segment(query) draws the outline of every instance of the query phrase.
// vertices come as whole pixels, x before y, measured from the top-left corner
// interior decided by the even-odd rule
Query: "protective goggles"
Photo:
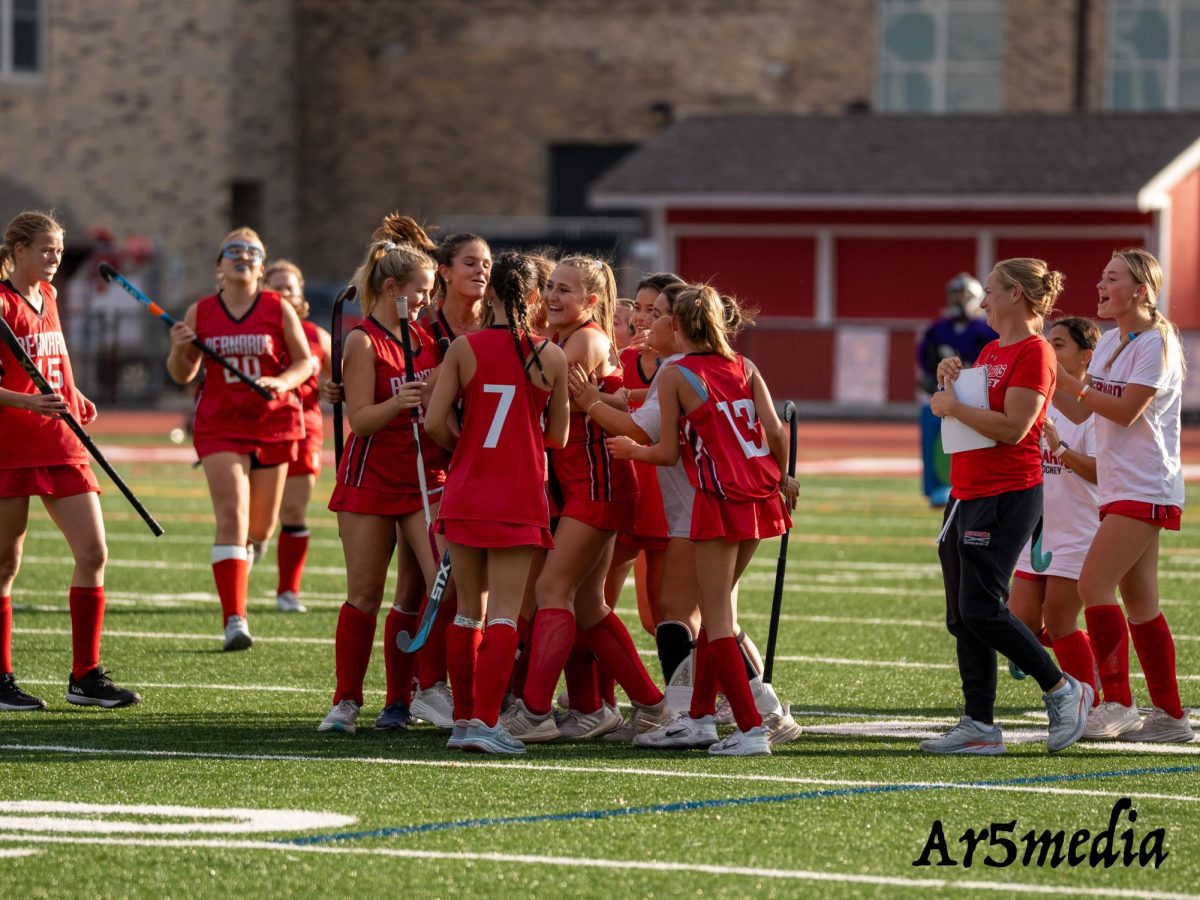
[[[264,251],[262,247],[250,244],[232,242],[222,247],[221,254],[224,258],[231,259],[239,259],[245,257],[249,257],[252,261],[261,262],[264,258]]]

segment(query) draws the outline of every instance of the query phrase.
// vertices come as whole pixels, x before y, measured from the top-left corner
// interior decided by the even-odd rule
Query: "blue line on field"
[[[604,819],[646,814],[685,812],[694,810],[792,802],[802,800],[894,793],[928,791],[957,787],[997,787],[1095,780],[1119,777],[1189,773],[1200,771],[1200,765],[1169,767],[1151,767],[1098,772],[1032,776],[1010,779],[960,783],[876,785],[846,788],[816,790],[785,794],[689,801],[653,805],[523,816],[478,818],[396,827],[381,828],[367,831],[326,834],[279,840],[283,844],[307,845],[354,840],[415,835],[441,831],[493,826]]]

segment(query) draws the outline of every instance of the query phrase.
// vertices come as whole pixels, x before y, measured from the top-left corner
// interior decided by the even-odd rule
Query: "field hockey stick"
[[[1043,518],[1039,517],[1034,529],[1031,539],[1031,566],[1035,573],[1042,574],[1049,568],[1053,554],[1051,550],[1043,552],[1042,547],[1043,530],[1044,522]]]
[[[781,609],[789,534],[785,529],[780,540],[780,548],[778,556],[766,655],[762,680],[766,685],[771,683]],[[784,419],[789,425],[788,477],[793,478],[796,472],[797,434],[796,405],[789,400],[784,407]]]
[[[100,262],[99,269],[101,276],[108,282],[115,282],[145,306],[154,315],[170,326],[176,325],[178,321],[119,273],[107,262]],[[253,390],[266,400],[274,400],[276,395],[248,376],[232,362],[215,351],[198,337],[194,337],[191,342],[202,354],[223,367],[249,386]]]
[[[418,480],[427,528],[432,529],[432,521],[427,484],[420,438],[420,405],[412,408],[412,425]],[[402,297],[396,300],[396,308],[399,316],[405,368],[405,382],[415,381],[414,360],[410,342],[410,332],[406,298]],[[436,545],[434,551],[436,557]]]
[[[442,557],[435,580],[424,609],[421,620],[414,635],[410,637],[407,631],[400,631],[397,635],[395,641],[397,648],[402,652],[413,653],[419,650],[426,641],[437,617],[438,610],[451,572],[450,554],[447,549]]]
[[[59,416],[77,436],[92,457],[103,469],[141,517],[156,537],[163,534],[163,528],[145,508],[104,456],[78,421],[67,411]],[[0,318],[0,338],[10,349],[30,379],[43,395],[52,395],[56,393],[31,358],[26,352],[6,321]]]
[[[352,284],[344,288],[336,297],[332,308],[331,325],[332,360],[331,358],[332,381],[338,385],[342,386],[343,319],[341,314],[345,300],[353,300],[357,291],[356,286]],[[335,462],[335,468],[339,467],[344,448],[343,417],[342,401],[333,404]]]

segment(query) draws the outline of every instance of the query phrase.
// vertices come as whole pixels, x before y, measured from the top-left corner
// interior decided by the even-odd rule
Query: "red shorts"
[[[319,476],[321,469],[322,442],[319,438],[314,440],[310,437],[298,443],[298,456],[288,464],[287,477],[303,476],[308,475]]]
[[[695,494],[690,539],[694,541],[720,539],[730,542],[775,537],[790,529],[792,523],[781,496],[777,494],[760,500],[739,502],[723,500],[708,492],[697,490]]]
[[[252,456],[252,464],[257,463],[257,467],[271,467],[293,462],[297,457],[299,441],[295,440],[265,442],[248,439],[205,437],[197,436],[194,440],[194,447],[200,460],[219,451]]]
[[[595,501],[582,497],[568,498],[557,516],[574,519],[602,531],[628,531],[632,529],[636,514],[636,494],[628,497],[611,501]]]
[[[88,462],[41,467],[14,468],[0,469],[0,498],[37,496],[55,498],[68,497],[90,492],[101,493],[98,482]]]
[[[439,518],[435,526],[438,533],[442,534],[448,542],[481,549],[495,549],[519,547],[530,547],[548,550],[553,549],[554,543],[549,528],[536,525],[506,522]]]
[[[1018,569],[1014,571],[1014,577],[1021,579],[1039,583],[1045,582],[1047,580],[1047,576],[1043,574],[1038,574]]]
[[[1140,501],[1121,500],[1102,505],[1098,510],[1101,521],[1109,514],[1118,515],[1172,531],[1180,531],[1182,511],[1180,507],[1145,503]]]
[[[368,488],[356,487],[338,483],[335,487],[327,508],[336,512],[342,511],[361,514],[400,518],[424,510],[421,491],[383,491],[376,488]],[[429,500],[431,504],[439,502],[441,493],[435,493],[430,496]]]

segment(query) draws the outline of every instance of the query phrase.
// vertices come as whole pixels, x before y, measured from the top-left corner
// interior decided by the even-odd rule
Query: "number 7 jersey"
[[[75,386],[56,305],[56,295],[52,286],[44,281],[39,285],[44,305],[40,314],[6,282],[0,282],[0,313],[46,380],[65,400],[72,415],[78,420],[83,412],[80,396]],[[80,464],[88,461],[88,454],[79,440],[61,419],[7,406],[0,406],[0,468],[20,468]],[[24,394],[40,393],[7,345],[0,342],[0,387]]]
[[[259,442],[275,442],[301,439],[305,434],[298,395],[292,390],[267,401],[222,366],[204,356],[204,383],[197,397],[194,430],[196,437],[236,438]],[[238,320],[229,313],[219,294],[200,299],[196,307],[196,332],[201,341],[227,359],[251,379],[278,375],[288,367],[287,348],[283,325],[282,298],[275,292],[261,291],[248,311]]]
[[[743,357],[730,360],[714,353],[691,353],[674,363],[702,399],[702,404],[680,418],[680,451],[689,479],[696,488],[720,498],[740,502],[764,499],[777,496],[782,474],[770,450],[755,410],[752,387],[748,378]]]

